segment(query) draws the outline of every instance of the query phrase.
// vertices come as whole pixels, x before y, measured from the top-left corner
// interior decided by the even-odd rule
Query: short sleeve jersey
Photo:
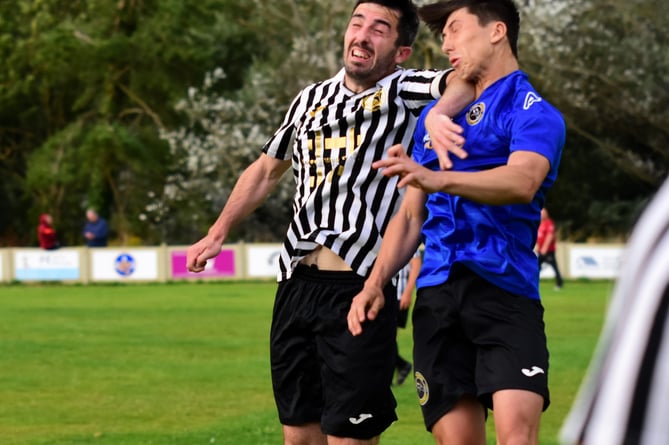
[[[391,146],[398,144],[410,147],[415,125],[422,108],[440,95],[445,77],[444,72],[432,70],[413,70],[398,68],[394,73],[378,81],[374,87],[357,94],[344,87],[344,69],[332,78],[309,86],[300,92],[290,106],[281,126],[263,148],[263,153],[279,159],[291,159],[296,191],[293,201],[294,217],[290,224],[280,255],[278,281],[290,278],[298,261],[318,245],[326,246],[345,260],[356,273],[365,277],[378,253],[382,237],[389,221],[398,208],[402,196],[396,186],[398,178],[387,178],[371,167],[371,163],[382,158]]]
[[[530,204],[484,205],[461,197],[440,192],[428,195],[427,202],[428,215],[423,226],[425,248],[423,266],[416,284],[418,288],[441,284],[447,280],[454,264],[460,263],[495,285],[512,293],[539,300],[538,283],[539,270],[534,248],[540,216],[546,193],[555,181],[565,139],[565,123],[560,113],[534,90],[524,72],[516,71],[490,85],[477,99],[453,119],[464,128],[466,159],[453,158],[453,169],[457,171],[481,171],[505,165],[511,153],[518,151],[531,151],[546,157],[550,163],[550,171]],[[423,111],[414,138],[413,156],[416,161],[433,170],[439,170],[439,165],[424,125],[424,118],[432,104]]]

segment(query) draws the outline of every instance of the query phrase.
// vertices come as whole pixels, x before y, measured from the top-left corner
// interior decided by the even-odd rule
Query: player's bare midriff
[[[348,264],[339,256],[327,247],[319,246],[305,256],[300,262],[305,265],[317,267],[319,270],[336,271],[350,271],[352,270]]]

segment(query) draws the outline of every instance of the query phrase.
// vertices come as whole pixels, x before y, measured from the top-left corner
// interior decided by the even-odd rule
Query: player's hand
[[[388,157],[384,159],[377,161],[372,164],[372,168],[383,168],[382,174],[385,176],[398,176],[401,178],[398,184],[398,188],[404,187],[408,185],[418,188],[428,194],[441,190],[442,182],[440,177],[448,173],[442,172],[435,172],[413,161],[406,153],[402,145],[394,145],[388,151]]]
[[[348,327],[352,335],[356,336],[361,334],[363,330],[362,325],[367,320],[374,320],[377,316],[379,312],[385,305],[385,297],[382,289],[369,286],[365,286],[361,292],[354,297],[347,317]]]
[[[430,138],[432,147],[439,160],[440,169],[444,170],[452,168],[453,164],[450,158],[450,152],[461,159],[467,158],[467,153],[463,148],[465,140],[462,135],[463,131],[462,127],[455,123],[447,116],[437,112],[432,108],[428,113],[425,119],[425,126]]]
[[[187,250],[187,258],[186,263],[188,271],[198,273],[204,271],[208,260],[217,256],[221,252],[222,246],[222,242],[216,241],[211,236],[207,235],[199,241],[191,246]]]
[[[412,293],[410,292],[404,292],[401,297],[399,301],[399,309],[402,310],[407,310],[410,308],[412,299]]]

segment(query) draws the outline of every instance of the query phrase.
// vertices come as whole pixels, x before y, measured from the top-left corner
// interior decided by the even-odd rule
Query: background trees
[[[95,206],[111,221],[117,243],[189,243],[201,236],[220,210],[236,178],[275,129],[294,94],[305,84],[330,76],[340,68],[342,32],[353,2],[278,0],[272,2],[229,0],[69,0],[20,0],[0,3],[0,56],[5,63],[0,82],[0,245],[33,245],[37,214],[51,211],[66,244],[79,244],[84,207]],[[577,241],[624,236],[642,206],[664,178],[669,164],[667,94],[668,37],[664,31],[668,13],[659,0],[627,1],[526,0],[522,2],[521,65],[544,96],[560,108],[568,122],[569,134],[558,181],[547,202],[565,235]],[[291,179],[287,177],[281,188],[232,238],[251,241],[280,239],[291,210]],[[437,40],[422,29],[408,66],[447,67]]]
[[[180,119],[173,104],[183,93],[185,86],[198,82],[203,72],[225,61],[231,68],[222,87],[232,89],[241,86],[246,68],[245,57],[258,46],[257,35],[239,24],[253,11],[243,3],[224,0],[130,0],[109,1],[19,0],[0,3],[0,53],[7,69],[0,71],[0,133],[3,181],[1,190],[2,216],[0,227],[7,244],[32,242],[37,214],[47,211],[52,213],[65,244],[79,243],[84,207],[93,206],[110,219],[121,243],[133,242],[133,236],[150,243],[160,240],[151,226],[137,218],[146,203],[148,193],[162,190],[170,153],[157,130],[166,126],[179,125]]]
[[[559,181],[550,198],[554,215],[562,221],[563,227],[575,239],[582,240],[592,236],[607,237],[625,234],[649,195],[654,192],[667,174],[669,166],[669,93],[666,87],[669,83],[669,37],[665,31],[669,13],[660,0],[606,1],[563,1],[537,2],[526,9],[525,37],[521,62],[542,92],[553,101],[566,117],[569,133]]]

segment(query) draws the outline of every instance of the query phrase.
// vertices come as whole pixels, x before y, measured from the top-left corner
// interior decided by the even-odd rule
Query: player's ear
[[[411,56],[412,52],[412,48],[409,46],[399,46],[396,54],[395,63],[399,65],[403,63],[405,61]]]
[[[493,44],[497,43],[507,36],[507,28],[505,23],[501,21],[497,21],[492,28],[490,36],[490,40]]]

